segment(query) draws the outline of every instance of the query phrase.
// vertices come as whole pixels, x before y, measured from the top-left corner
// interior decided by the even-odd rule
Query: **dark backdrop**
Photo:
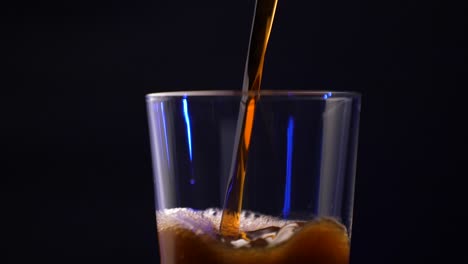
[[[115,1],[12,2],[2,5],[3,64],[1,100],[2,198],[7,263],[95,263],[158,263],[151,164],[144,95],[151,92],[175,90],[240,89],[252,15],[253,0],[217,1],[211,0],[189,1],[152,0],[143,2]],[[433,260],[442,263],[462,263],[466,229],[464,224],[466,192],[461,181],[468,174],[462,168],[466,153],[456,151],[465,141],[460,126],[468,120],[464,117],[463,90],[467,87],[467,9],[460,3],[445,1],[292,1],[280,0],[266,60],[263,88],[275,89],[355,90],[362,92],[363,97],[352,255],[352,263],[422,263]]]

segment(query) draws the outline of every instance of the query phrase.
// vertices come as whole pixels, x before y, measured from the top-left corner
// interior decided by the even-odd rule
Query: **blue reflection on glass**
[[[328,97],[331,97],[332,95],[332,93],[330,92],[328,92]]]
[[[326,94],[322,97],[325,99],[329,98],[328,97],[328,94]]]
[[[162,119],[164,135],[165,142],[166,154],[168,165],[170,165],[170,158],[168,145],[168,141],[166,125],[165,115],[164,110],[164,106],[163,102],[160,103],[161,105]]]
[[[191,134],[190,117],[189,119],[188,106],[187,99],[185,98],[184,97],[182,101],[183,103],[183,111],[185,119],[187,130],[187,135],[189,151],[190,161],[192,161],[192,147]]]
[[[287,132],[287,145],[286,168],[286,178],[285,193],[283,211],[283,217],[286,218],[289,216],[290,210],[291,188],[291,182],[292,160],[293,142],[294,120],[292,116],[289,117]]]
[[[193,185],[195,184],[195,179],[190,179],[190,184]]]

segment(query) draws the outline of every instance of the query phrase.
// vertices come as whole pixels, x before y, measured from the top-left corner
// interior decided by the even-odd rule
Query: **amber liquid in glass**
[[[345,227],[333,219],[325,218],[320,218],[309,221],[287,221],[268,216],[254,217],[248,217],[246,212],[242,210],[242,201],[248,154],[256,107],[258,101],[265,54],[266,49],[276,9],[277,0],[257,0],[244,76],[243,87],[244,95],[241,101],[235,141],[233,159],[231,165],[230,176],[223,209],[212,211],[197,211],[187,208],[172,209],[157,212],[159,241],[162,264],[195,264],[199,263],[212,264],[218,263],[233,264],[248,263],[257,264],[309,263],[318,264],[348,264],[350,248],[348,234]]]

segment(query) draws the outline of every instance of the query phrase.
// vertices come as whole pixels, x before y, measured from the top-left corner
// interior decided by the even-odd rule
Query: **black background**
[[[6,263],[29,263],[33,261],[55,263],[158,263],[151,164],[144,95],[151,92],[177,90],[240,89],[253,9],[253,0],[217,1],[211,0],[189,1],[154,0],[141,2],[123,1],[14,2],[2,5],[3,63],[1,101],[1,146],[4,158],[1,166],[3,217],[5,224]],[[421,263],[432,261],[443,263],[462,263],[467,260],[462,251],[466,245],[465,230],[466,192],[461,180],[468,175],[462,168],[467,152],[457,152],[466,141],[460,127],[468,120],[464,115],[463,92],[467,87],[467,9],[460,3],[445,1],[280,1],[267,54],[262,88],[275,89],[332,90],[355,90],[363,93],[352,255],[352,263]]]

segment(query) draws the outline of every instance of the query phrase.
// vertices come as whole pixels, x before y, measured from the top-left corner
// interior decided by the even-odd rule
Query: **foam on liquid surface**
[[[240,230],[244,235],[238,239],[226,241],[219,235],[219,226],[222,214],[222,210],[213,208],[202,211],[195,210],[188,208],[175,208],[173,209],[167,209],[157,212],[158,232],[169,230],[184,230],[189,231],[196,235],[209,237],[213,239],[222,241],[235,248],[267,247],[273,247],[289,240],[295,233],[299,231],[306,222],[300,221],[285,220],[255,213],[250,211],[243,211],[241,215],[240,224]],[[337,227],[341,229],[346,233],[345,227],[334,221]]]
[[[245,235],[235,240],[225,240],[219,233],[219,227],[222,211],[218,209],[210,209],[203,211],[199,211],[187,208],[177,208],[157,211],[157,222],[161,261],[165,264],[195,264],[199,263],[208,264],[274,264],[297,263],[332,264],[349,264],[349,240],[346,230],[343,225],[332,219],[325,219],[321,218],[306,222],[285,220],[268,216],[257,214],[247,211],[242,212],[240,222],[240,230]]]

